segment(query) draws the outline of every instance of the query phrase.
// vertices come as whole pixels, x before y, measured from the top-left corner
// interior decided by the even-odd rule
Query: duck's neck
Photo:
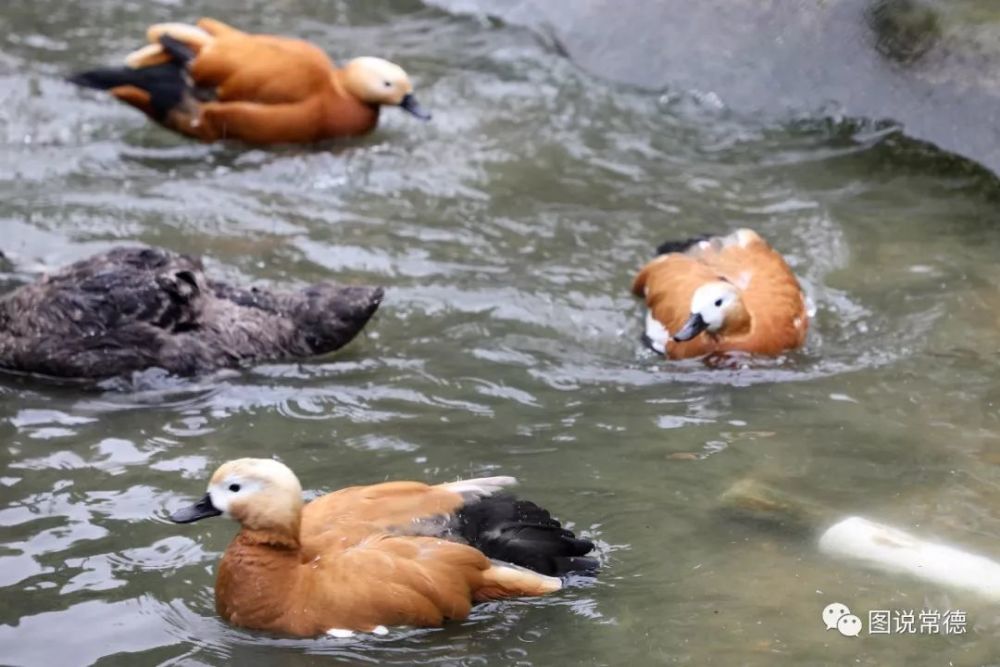
[[[288,611],[282,601],[293,599],[289,592],[296,590],[300,573],[300,551],[298,537],[276,532],[243,529],[234,539],[227,549],[220,563],[215,587],[217,611],[223,618],[236,625],[279,630]]]
[[[330,136],[359,135],[369,132],[375,128],[379,119],[380,105],[363,102],[352,93],[346,87],[344,68],[333,70],[331,77],[331,83],[334,94],[328,99],[324,115],[327,126],[326,131]]]

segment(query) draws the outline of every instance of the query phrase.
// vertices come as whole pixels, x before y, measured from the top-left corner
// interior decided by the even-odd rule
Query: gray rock
[[[878,120],[890,119],[902,125],[906,134],[977,161],[997,172],[1000,167],[1000,9],[992,0],[517,0],[497,3],[484,0],[428,0],[449,11],[488,14],[514,24],[528,26],[551,37],[580,66],[596,75],[655,90],[681,90],[712,94],[733,111],[769,114],[780,120],[792,114],[827,113],[833,104],[843,115]]]

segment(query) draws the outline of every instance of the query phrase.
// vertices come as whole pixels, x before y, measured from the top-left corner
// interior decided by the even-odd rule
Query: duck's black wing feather
[[[515,564],[549,576],[561,576],[571,572],[594,573],[598,566],[597,559],[587,556],[594,548],[593,542],[578,537],[550,515],[548,511],[534,503],[508,494],[500,493],[481,498],[464,506],[457,512],[455,529],[459,536],[491,558]]]

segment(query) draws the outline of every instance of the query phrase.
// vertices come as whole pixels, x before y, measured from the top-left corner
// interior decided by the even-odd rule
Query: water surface
[[[210,271],[227,279],[288,287],[322,279],[386,285],[387,301],[365,334],[336,356],[184,381],[149,372],[129,383],[88,389],[9,376],[0,385],[3,471],[0,480],[0,662],[14,664],[457,664],[976,665],[995,660],[1000,642],[1000,613],[974,596],[859,568],[819,554],[813,536],[735,519],[719,509],[719,496],[739,480],[754,479],[811,499],[836,516],[856,513],[1000,558],[1000,451],[996,352],[1000,319],[996,183],[990,175],[906,137],[890,123],[804,118],[766,124],[685,90],[641,91],[592,78],[528,31],[401,2],[39,2],[8,7],[0,24],[0,219],[3,249],[16,260],[1,278],[6,285],[119,243],[139,242],[205,255]],[[282,640],[230,628],[215,618],[211,590],[215,563],[235,529],[222,520],[177,527],[165,515],[202,493],[206,479],[220,462],[244,455],[277,456],[297,470],[309,494],[393,477],[447,481],[468,475],[515,474],[528,495],[599,544],[603,575],[547,599],[481,605],[467,622],[432,631],[403,631],[365,641]],[[414,74],[422,102],[436,114],[428,125],[389,109],[377,134],[312,149],[196,145],[150,125],[134,111],[61,81],[75,66],[110,62],[132,49],[148,23],[209,13],[246,28],[307,36],[338,57],[373,53],[397,60]],[[660,360],[640,345],[641,307],[627,292],[633,274],[664,239],[753,226],[787,255],[816,308],[807,348],[776,361],[743,360],[722,368]],[[851,640],[823,630],[819,611],[831,600],[865,609],[964,609],[970,622],[963,636],[869,637]]]

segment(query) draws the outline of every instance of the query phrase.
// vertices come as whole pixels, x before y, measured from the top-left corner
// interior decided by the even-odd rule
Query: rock
[[[877,120],[891,119],[902,125],[907,135],[976,161],[996,172],[1000,167],[1000,11],[987,0],[703,0],[656,0],[521,0],[495,4],[486,0],[427,0],[446,10],[490,15],[513,24],[530,27],[547,36],[581,67],[599,76],[655,90],[688,91],[713,96],[735,112],[770,115],[775,122],[804,114],[828,115],[831,101],[844,116]]]

